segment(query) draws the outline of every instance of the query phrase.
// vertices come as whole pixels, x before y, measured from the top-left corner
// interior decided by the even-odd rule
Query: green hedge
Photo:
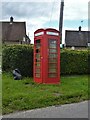
[[[61,53],[61,74],[88,74],[88,50],[62,50]]]
[[[7,46],[3,47],[2,62],[2,67],[3,71],[10,71],[16,68],[17,68],[21,71],[22,75],[27,76],[33,76],[33,59],[32,61],[33,57],[33,50],[32,46],[26,45],[10,45],[12,46]]]
[[[29,45],[10,45],[12,46],[8,45],[10,46],[4,46],[3,48],[2,61],[2,65],[3,71],[11,71],[16,68],[19,68],[23,76],[28,76],[32,77],[33,75],[33,47]],[[61,50],[61,73],[62,75],[77,74],[88,74],[88,50],[71,50],[63,49],[65,50]]]

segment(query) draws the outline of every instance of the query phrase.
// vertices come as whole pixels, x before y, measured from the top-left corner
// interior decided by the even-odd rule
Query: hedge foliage
[[[2,62],[2,67],[3,71],[12,71],[13,69],[18,68],[21,72],[23,76],[27,76],[32,77],[33,75],[33,47],[29,45],[7,45],[9,46],[5,46],[3,47]],[[61,50],[61,74],[65,75],[74,74],[88,74],[88,50],[70,50],[65,49]]]
[[[32,46],[26,45],[10,45],[12,46],[7,46],[3,47],[2,56],[2,67],[3,71],[9,71],[13,70],[17,68],[20,70],[22,75],[27,76],[33,76],[33,50]]]
[[[61,53],[61,74],[88,74],[88,50],[62,50]]]

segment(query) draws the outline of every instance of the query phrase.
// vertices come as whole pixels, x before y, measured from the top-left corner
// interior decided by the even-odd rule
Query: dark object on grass
[[[14,81],[15,80],[21,80],[22,78],[22,76],[19,70],[17,69],[13,70]]]

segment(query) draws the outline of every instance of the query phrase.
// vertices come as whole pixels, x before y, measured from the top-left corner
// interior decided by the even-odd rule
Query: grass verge
[[[3,87],[2,92],[2,102],[3,108],[2,110],[3,114],[7,114],[12,112],[24,110],[28,110],[38,108],[50,106],[54,105],[58,105],[77,102],[83,101],[88,99],[88,77],[87,75],[73,76],[62,76],[61,79],[61,84],[55,85],[37,84],[33,82],[33,78],[23,78],[23,80],[13,80],[13,76],[11,74],[7,73],[3,73],[2,78],[2,83]]]

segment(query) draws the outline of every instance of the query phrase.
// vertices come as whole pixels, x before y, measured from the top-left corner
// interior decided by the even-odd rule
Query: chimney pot
[[[13,17],[11,15],[10,20],[10,22],[13,23]]]
[[[79,31],[81,31],[81,26],[79,26]]]

